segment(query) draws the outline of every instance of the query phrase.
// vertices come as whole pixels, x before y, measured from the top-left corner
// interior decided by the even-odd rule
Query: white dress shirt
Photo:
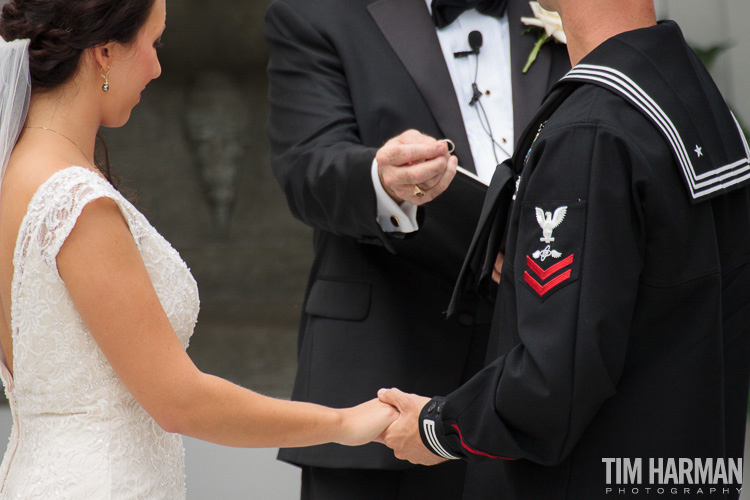
[[[510,63],[509,25],[507,15],[500,19],[482,14],[471,8],[461,14],[454,22],[442,29],[436,29],[437,35],[458,101],[478,177],[488,185],[497,165],[509,157],[513,151],[513,108]],[[372,179],[377,197],[377,219],[383,231],[408,233],[419,229],[416,219],[417,207],[408,201],[398,204],[386,193],[379,180],[377,161],[372,162]],[[453,53],[470,50],[468,34],[476,30],[482,34],[483,42],[479,54],[455,59]],[[489,122],[485,122],[482,110],[478,104],[469,105],[473,94],[472,84],[476,75],[477,88],[483,93],[480,101]],[[427,7],[431,14],[431,0],[426,0]],[[491,130],[495,145],[488,134]]]

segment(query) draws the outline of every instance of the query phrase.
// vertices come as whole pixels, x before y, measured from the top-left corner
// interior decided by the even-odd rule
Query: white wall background
[[[731,47],[720,55],[711,69],[713,76],[728,102],[745,126],[746,130],[750,127],[750,30],[746,27],[750,17],[750,0],[656,0],[657,14],[660,19],[673,19],[679,23],[689,43],[702,47],[706,47],[719,44],[727,44]]]

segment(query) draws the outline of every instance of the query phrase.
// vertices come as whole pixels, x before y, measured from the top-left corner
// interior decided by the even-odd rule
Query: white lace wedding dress
[[[165,433],[135,400],[120,381],[84,325],[57,270],[56,256],[86,204],[103,196],[116,201],[129,225],[159,298],[182,344],[186,349],[197,318],[199,303],[196,283],[180,256],[130,203],[99,175],[82,167],[70,167],[55,174],[40,187],[32,199],[20,228],[15,250],[11,321],[14,349],[14,378],[3,365],[0,369],[15,423],[0,471],[0,499],[68,499],[72,500],[185,499],[184,452],[181,436]]]

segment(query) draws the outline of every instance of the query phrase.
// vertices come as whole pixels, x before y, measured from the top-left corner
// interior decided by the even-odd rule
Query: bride
[[[392,408],[374,400],[346,410],[268,398],[197,370],[185,351],[198,314],[198,290],[183,260],[136,209],[113,187],[108,169],[100,169],[94,162],[95,138],[100,126],[117,127],[126,123],[145,86],[162,72],[156,52],[166,23],[165,0],[13,0],[2,9],[0,51],[0,163],[4,168],[0,197],[0,370],[15,422],[0,472],[0,498],[49,499],[180,499],[185,497],[182,434],[233,447],[292,447],[332,442],[355,446],[374,440],[397,415]]]

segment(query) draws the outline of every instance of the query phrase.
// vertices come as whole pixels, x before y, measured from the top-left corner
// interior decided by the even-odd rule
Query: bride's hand
[[[387,404],[380,402],[377,398],[351,408],[341,409],[342,423],[342,433],[337,443],[350,446],[359,446],[377,440],[388,426],[398,418],[399,414],[395,408]]]

